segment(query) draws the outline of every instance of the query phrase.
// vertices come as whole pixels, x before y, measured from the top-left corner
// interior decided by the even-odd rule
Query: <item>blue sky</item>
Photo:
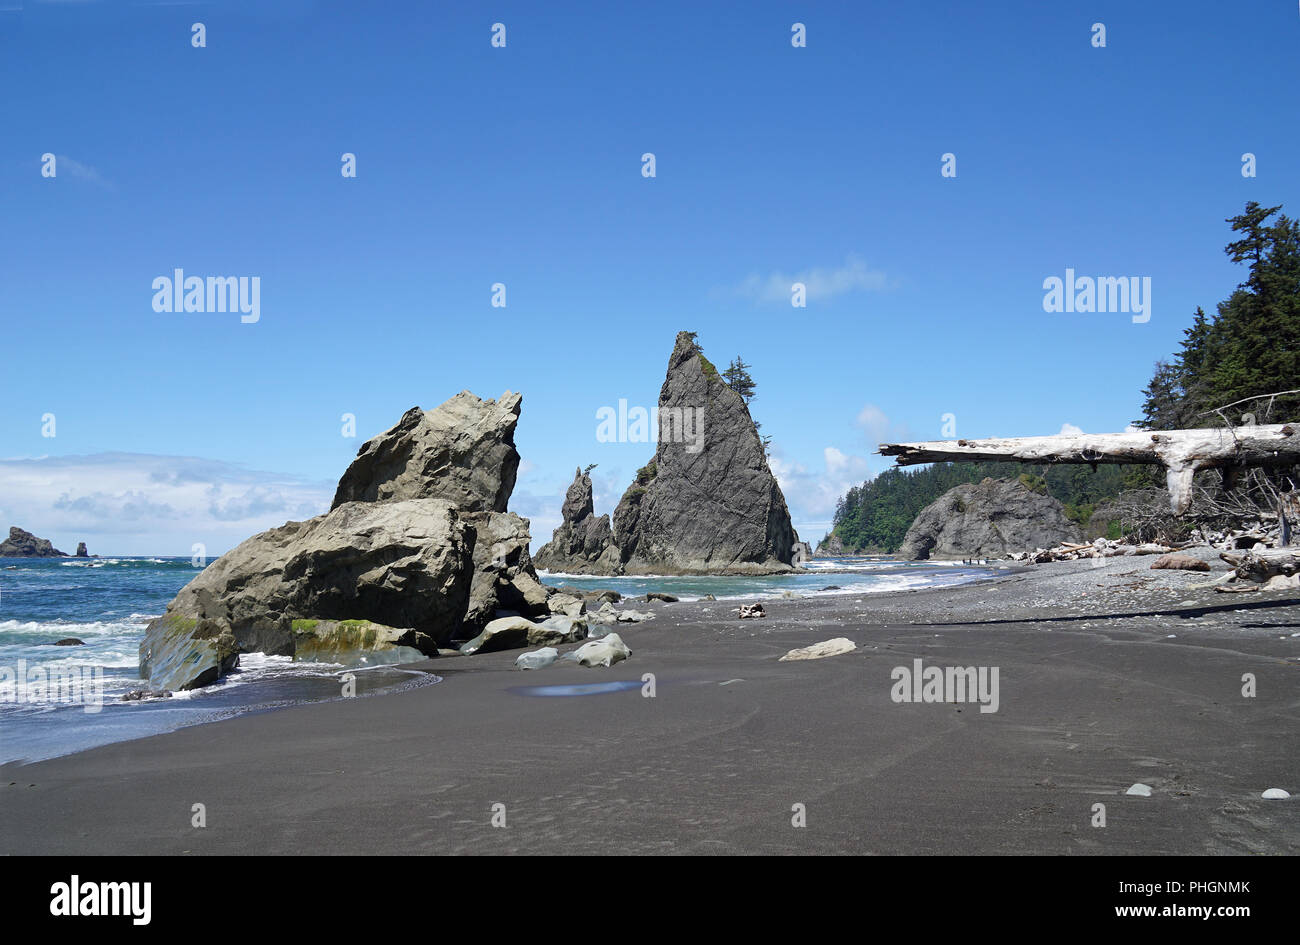
[[[1118,430],[1135,417],[1154,361],[1172,352],[1198,303],[1210,310],[1242,277],[1223,255],[1227,218],[1252,198],[1298,214],[1300,12],[1295,2],[1193,3],[573,3],[413,4],[60,2],[0,0],[0,56],[5,64],[0,167],[4,364],[0,377],[0,522],[103,553],[188,553],[194,541],[217,553],[258,530],[319,508],[358,446],[416,404],[431,408],[466,387],[483,397],[524,392],[517,442],[525,463],[511,508],[533,519],[534,548],[549,537],[574,466],[596,463],[597,511],[609,511],[653,446],[597,442],[595,412],[602,406],[655,403],[675,332],[692,329],[714,362],[744,356],[759,386],[752,410],[774,442],[773,460],[803,538],[820,538],[842,488],[887,466],[873,451],[881,439],[939,438],[945,412],[964,436]],[[152,281],[178,267],[190,274],[260,277],[261,320],[251,325],[230,314],[154,312]],[[1082,275],[1151,277],[1153,316],[1043,312],[1043,280],[1070,267]],[[791,308],[788,283],[808,283],[808,307]],[[790,46],[792,23],[806,24],[807,48]],[[356,414],[357,439],[341,437],[342,414]],[[356,154],[357,178],[340,175],[342,153]],[[506,24],[506,48],[490,46],[492,23]],[[191,47],[192,23],[206,24],[207,47]],[[1242,153],[1256,154],[1257,178],[1241,176]],[[57,155],[57,177],[41,177],[42,154]],[[956,154],[957,177],[940,176],[943,153]],[[507,285],[507,307],[489,305],[495,282]],[[656,154],[656,178],[641,176],[642,153]],[[1106,24],[1106,48],[1091,45],[1094,22]]]

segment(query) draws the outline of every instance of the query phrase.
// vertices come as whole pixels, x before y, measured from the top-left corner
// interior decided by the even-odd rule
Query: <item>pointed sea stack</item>
[[[768,466],[764,446],[743,398],[728,385],[696,344],[694,333],[679,331],[658,402],[659,441],[654,459],[641,470],[622,498],[613,516],[614,531],[625,573],[736,574],[778,573],[791,570],[794,530],[783,494]]]
[[[566,495],[562,510],[563,521],[560,527],[555,530],[552,541],[543,546],[533,558],[536,566],[553,572],[615,574],[622,572],[622,559],[614,542],[608,515],[594,516],[592,481],[588,475],[578,468]]]

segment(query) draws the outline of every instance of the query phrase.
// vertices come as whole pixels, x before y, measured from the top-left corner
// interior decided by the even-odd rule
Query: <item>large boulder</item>
[[[8,539],[0,543],[0,557],[30,557],[34,558],[49,557],[68,557],[67,554],[54,548],[49,540],[39,538],[33,534],[13,525],[10,530]]]
[[[1064,542],[1080,541],[1079,528],[1065,516],[1062,504],[1051,496],[1032,490],[1018,479],[985,479],[980,483],[960,485],[952,489],[921,511],[906,534],[898,555],[903,558],[915,560],[1001,556],[1014,552],[1054,547]]]
[[[614,511],[613,528],[625,573],[688,573],[757,574],[791,571],[792,547],[796,538],[784,496],[768,465],[765,448],[743,397],[729,386],[696,344],[693,333],[679,332],[658,401],[659,438],[654,459],[640,471]]]
[[[142,673],[153,688],[183,689],[205,684],[223,657],[217,647],[195,648],[191,659],[159,655],[182,644],[179,631],[207,624],[230,633],[239,651],[324,660],[332,648],[350,652],[359,648],[351,641],[333,635],[329,621],[366,621],[399,631],[392,644],[409,646],[431,656],[459,630],[468,601],[472,571],[472,539],[457,510],[439,500],[414,499],[382,503],[351,502],[306,522],[292,522],[254,536],[210,564],[179,592],[163,616],[149,623],[141,649]],[[172,666],[192,676],[183,680],[171,675]],[[312,639],[318,625],[323,636]]]
[[[505,510],[520,462],[513,438],[522,399],[509,391],[495,402],[462,392],[432,411],[409,410],[395,427],[364,444],[340,481],[331,511],[305,522],[292,522],[252,537],[211,564],[176,596],[163,616],[149,624],[141,650],[142,673],[153,688],[182,689],[209,683],[234,666],[240,652],[254,651],[351,665],[408,660],[420,655],[434,656],[452,640],[473,637],[502,611],[538,616],[548,614],[548,591],[538,580],[529,553],[528,521]]]
[[[567,492],[562,508],[562,524],[554,531],[552,541],[543,546],[534,557],[535,566],[554,572],[612,574],[622,573],[622,559],[615,545],[608,515],[594,516],[593,491],[590,477],[579,469]]]
[[[514,443],[514,434],[521,408],[521,395],[507,391],[499,400],[483,400],[464,390],[432,411],[409,409],[396,426],[366,442],[340,480],[333,503],[335,508],[349,501],[373,502],[415,498],[440,498],[463,512],[504,512],[515,483],[520,458]]]

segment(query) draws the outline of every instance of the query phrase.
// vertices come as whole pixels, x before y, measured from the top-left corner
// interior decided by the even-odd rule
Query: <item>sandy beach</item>
[[[768,603],[766,619],[740,621],[727,602],[631,603],[657,619],[617,627],[634,656],[606,670],[561,663],[532,673],[513,668],[518,651],[431,660],[421,665],[443,681],[413,691],[263,712],[28,765],[7,765],[0,774],[0,837],[8,854],[684,853],[711,854],[1285,854],[1300,846],[1296,800],[1261,800],[1266,788],[1300,789],[1300,603],[1284,594],[1228,595],[1203,585],[1225,567],[1206,549],[1216,574],[1151,570],[1145,557],[1040,565],[972,586],[860,596],[820,595]],[[997,667],[1000,686],[997,712],[981,712],[975,703],[901,703],[891,699],[891,671],[919,659],[927,666]],[[858,645],[852,653],[811,661],[780,662],[787,651],[838,636]],[[536,688],[621,682],[627,685],[589,694],[544,695]],[[1137,781],[1151,786],[1150,798],[1124,794]],[[1243,697],[1243,674],[1254,674],[1257,695]],[[205,805],[206,827],[192,827],[195,804]],[[643,696],[643,674],[654,674],[654,698]]]

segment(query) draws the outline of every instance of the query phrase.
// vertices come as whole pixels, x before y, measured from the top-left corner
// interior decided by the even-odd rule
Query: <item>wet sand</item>
[[[0,768],[0,842],[3,852],[48,854],[465,853],[1283,854],[1300,849],[1300,799],[1262,800],[1265,788],[1300,789],[1300,601],[1278,594],[1230,595],[1192,586],[1216,575],[1149,571],[1147,559],[1111,559],[1103,569],[1076,562],[1045,565],[975,586],[882,595],[816,596],[767,603],[767,619],[739,621],[728,602],[629,604],[657,614],[655,621],[617,626],[634,657],[607,670],[561,664],[529,673],[513,669],[518,651],[428,661],[443,682],[399,694],[310,705],[250,715],[38,763]],[[891,670],[919,658],[927,666],[998,667],[999,711],[983,714],[975,703],[894,703]],[[854,653],[809,662],[778,662],[792,648],[843,636],[859,645]],[[635,684],[609,693],[547,697],[529,688],[614,682]],[[1152,786],[1151,798],[1123,795],[1135,781]],[[207,827],[191,826],[194,804],[205,804]],[[1257,697],[1241,695],[1246,672],[1257,678]],[[792,826],[793,805],[804,805],[806,827]],[[654,674],[655,697],[641,694],[646,673]],[[1107,826],[1092,826],[1102,803]]]

